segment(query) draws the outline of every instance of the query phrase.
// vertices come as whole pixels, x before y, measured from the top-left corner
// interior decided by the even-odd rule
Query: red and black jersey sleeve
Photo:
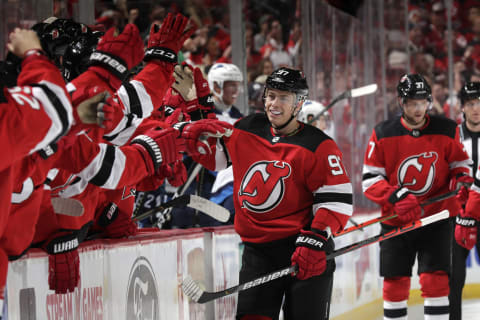
[[[67,95],[63,79],[59,71],[48,59],[41,55],[31,55],[22,62],[22,70],[18,79],[18,86],[4,90],[5,98],[0,109],[0,136],[3,154],[0,158],[0,170],[1,170],[27,155],[39,150],[47,148],[51,143],[55,142],[68,131],[73,120],[71,103]]]
[[[312,162],[312,167],[309,169],[310,175],[306,181],[314,196],[312,210],[314,217],[312,223],[312,228],[323,230],[329,227],[332,232],[337,232],[342,230],[353,212],[353,207],[352,186],[342,161],[342,155],[335,142],[330,139],[328,139],[319,145],[315,152],[315,156]]]

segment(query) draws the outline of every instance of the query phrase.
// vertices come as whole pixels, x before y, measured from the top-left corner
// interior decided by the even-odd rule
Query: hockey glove
[[[100,102],[97,106],[97,123],[100,127],[104,128],[106,133],[111,132],[125,117],[124,111],[118,101],[118,99],[115,95],[114,97],[109,97],[104,101]]]
[[[185,139],[187,153],[192,156],[211,154],[213,153],[211,146],[215,142],[209,141],[209,138],[220,138],[224,136],[229,137],[233,131],[233,126],[227,122],[210,119],[203,119],[191,123],[183,122],[175,124],[173,127],[181,132],[181,136]]]
[[[168,170],[164,172],[170,185],[174,187],[178,187],[186,183],[187,177],[187,171],[182,161],[181,160],[177,160],[173,165],[168,165]]]
[[[180,65],[178,64],[175,66],[173,76],[175,80],[171,87],[177,92],[179,93],[183,100],[187,102],[195,100],[197,97],[197,93],[194,84],[193,72],[191,67],[188,64],[184,63]]]
[[[119,211],[118,206],[112,202],[105,208],[99,216],[97,221],[97,225],[102,228],[103,234],[108,238],[119,238],[131,236],[137,234],[137,225],[132,221],[131,216],[127,213],[123,211]]]
[[[111,79],[110,75],[114,75],[117,79],[117,85],[128,77],[129,70],[140,63],[144,56],[144,49],[143,42],[138,29],[134,24],[127,24],[121,34],[117,35],[117,30],[111,27],[100,40],[95,51],[90,58],[91,69],[103,76],[104,78]]]
[[[296,240],[296,249],[291,258],[292,265],[298,265],[298,270],[296,277],[300,280],[305,280],[311,277],[320,275],[326,271],[326,247],[328,234],[324,231],[317,231],[319,232],[302,230],[301,231]]]
[[[194,78],[197,97],[198,99],[198,103],[201,109],[206,110],[213,110],[214,108],[213,95],[212,95],[207,81],[204,77],[202,72],[197,66],[194,70]]]
[[[417,199],[408,189],[404,187],[400,187],[391,194],[389,198],[389,203],[393,204],[395,213],[398,215],[398,219],[404,224],[419,220],[422,214],[422,210]]]
[[[468,250],[471,250],[475,245],[477,241],[477,224],[478,226],[477,220],[472,217],[468,216],[462,209],[459,214],[456,218],[455,235],[455,239],[458,244]]]
[[[163,129],[157,128],[159,129],[151,129],[144,134],[136,137],[132,140],[131,145],[136,147],[141,153],[144,158],[149,174],[152,175],[157,171],[162,164],[173,164],[175,161],[183,159],[181,152],[186,151],[184,138],[180,137],[178,131],[172,128]]]
[[[152,25],[150,32],[148,43],[148,47],[145,53],[145,62],[154,59],[159,60],[174,65],[177,61],[177,54],[185,41],[194,32],[196,28],[192,21],[190,27],[186,27],[190,20],[181,14],[174,15],[169,13],[162,23],[161,27],[155,24]]]
[[[465,205],[468,198],[468,191],[469,187],[473,184],[474,180],[473,178],[468,175],[462,174],[460,174],[455,177],[454,177],[450,180],[449,187],[450,191],[458,190],[456,197],[457,200],[460,205],[463,206]]]
[[[49,238],[44,244],[43,248],[49,255],[49,274],[48,281],[50,290],[54,290],[57,294],[61,293],[62,294],[75,291],[74,290],[77,286],[80,279],[79,261],[79,257],[77,249],[80,243],[79,234],[73,233],[59,233]]]

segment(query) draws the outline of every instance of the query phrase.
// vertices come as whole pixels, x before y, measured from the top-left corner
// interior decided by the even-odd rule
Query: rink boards
[[[236,294],[204,305],[192,303],[182,294],[179,285],[186,274],[201,282],[208,291],[218,291],[237,284],[240,256],[239,238],[230,226],[221,228],[196,229],[154,232],[145,232],[132,239],[120,240],[97,240],[84,243],[80,249],[81,286],[72,293],[60,295],[48,290],[48,257],[39,251],[33,251],[20,260],[10,263],[7,287],[8,297],[8,320],[58,319],[92,320],[97,319],[136,319],[140,320],[155,319],[235,319]],[[332,298],[331,319],[351,319],[354,312],[356,319],[372,319],[373,315],[382,314],[381,295],[382,282],[378,275],[378,245],[374,244],[336,258],[337,267]],[[469,297],[480,297],[480,265],[477,254],[474,258],[469,258],[466,292]],[[376,226],[368,228],[363,232],[354,232],[336,239],[336,249],[379,233]],[[412,298],[410,303],[420,303],[417,276],[412,279]],[[365,219],[355,216],[356,221],[360,222]]]

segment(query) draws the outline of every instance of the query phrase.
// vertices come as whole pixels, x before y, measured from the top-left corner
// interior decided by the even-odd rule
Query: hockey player
[[[240,292],[238,296],[237,319],[277,319],[284,299],[284,314],[287,319],[328,319],[333,280],[334,260],[326,262],[326,254],[332,251],[334,246],[331,234],[343,229],[352,213],[352,187],[343,164],[341,153],[333,140],[316,128],[297,121],[296,117],[308,93],[308,88],[305,77],[300,71],[281,67],[267,78],[264,95],[265,113],[252,114],[236,122],[233,133],[218,131],[224,137],[215,145],[210,137],[208,146],[197,140],[210,125],[223,125],[214,120],[202,120],[183,126],[182,134],[186,139],[187,151],[198,161],[211,170],[224,169],[231,160],[233,168],[234,180],[235,229],[242,239],[244,246],[239,282],[243,282],[292,264],[299,266],[296,278],[278,279],[263,285]]]
[[[466,273],[466,259],[471,249],[476,245],[477,253],[480,253],[480,244],[478,234],[478,223],[475,217],[461,209],[456,221],[455,231],[453,240],[452,255],[452,270],[450,278],[450,292],[449,296],[450,306],[450,320],[462,320],[462,291],[465,283]],[[479,155],[478,150],[480,134],[480,82],[469,82],[464,85],[459,92],[459,96],[464,114],[464,122],[459,127],[461,140],[466,150],[473,162],[472,168],[474,177],[477,175],[479,163]],[[459,192],[458,197],[464,206],[467,198],[466,192]],[[475,181],[472,177],[471,182]]]
[[[468,156],[459,141],[458,129],[454,121],[444,118],[426,115],[432,100],[430,86],[420,74],[408,74],[401,78],[397,87],[399,105],[402,111],[402,115],[393,119],[382,122],[375,126],[364,157],[363,178],[362,185],[365,196],[381,206],[382,215],[397,214],[397,218],[389,220],[382,225],[382,232],[387,232],[396,226],[405,225],[420,218],[423,213],[419,203],[433,196],[447,192],[456,188],[457,183],[468,181],[470,172]],[[448,319],[449,309],[448,296],[449,292],[450,250],[450,221],[446,220],[407,234],[380,242],[380,274],[383,278],[384,319],[407,319],[407,303],[410,287],[410,279],[415,259],[418,255],[418,270],[424,306],[425,319]],[[459,206],[457,201],[451,199],[434,203],[424,208],[423,217],[448,209],[452,216],[458,212]]]
[[[319,102],[311,100],[306,100],[300,111],[298,116],[298,120],[305,123],[310,123],[311,120],[325,110],[325,106]],[[310,124],[314,126],[325,132],[329,136],[333,138],[334,136],[334,128],[330,119],[329,114],[326,112]]]
[[[55,66],[46,56],[42,49],[38,38],[33,31],[16,28],[9,36],[8,50],[22,59],[21,64],[21,71],[17,79],[13,79],[17,86],[10,88],[4,88],[3,80],[6,75],[2,74],[0,93],[1,113],[1,131],[3,154],[0,161],[0,186],[3,197],[0,206],[0,236],[4,234],[7,224],[8,215],[10,211],[11,200],[14,199],[13,190],[16,179],[15,167],[23,158],[40,150],[48,150],[49,146],[67,132],[73,120],[72,109],[61,74]],[[4,249],[0,247],[0,310],[3,310],[3,293],[6,280],[8,265],[7,256]],[[25,187],[33,187],[29,185]]]

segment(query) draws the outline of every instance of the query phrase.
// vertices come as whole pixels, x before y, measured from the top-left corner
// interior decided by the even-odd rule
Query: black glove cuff
[[[50,254],[56,254],[63,253],[75,250],[79,246],[80,242],[79,238],[77,233],[73,233],[55,238],[45,245],[45,251]]]
[[[100,216],[97,222],[98,225],[103,228],[108,226],[109,225],[115,220],[118,215],[118,207],[115,203],[111,202],[103,211]]]
[[[325,231],[325,236],[319,233],[313,232],[315,231],[312,231],[308,232],[303,232],[299,234],[295,242],[295,246],[298,247],[307,247],[313,250],[321,251],[325,251],[326,246],[327,242],[327,238],[325,237],[328,235]]]
[[[203,109],[213,109],[214,107],[214,102],[213,97],[211,94],[207,94],[209,95],[203,97],[199,97],[198,100],[199,106],[200,104]]]
[[[144,135],[139,135],[132,140],[131,144],[139,144],[143,146],[148,152],[150,155],[153,162],[155,171],[157,171],[163,161],[161,152],[159,147],[155,141],[151,137]]]
[[[477,220],[471,217],[462,217],[458,215],[456,217],[456,225],[459,225],[465,227],[471,228],[476,227],[477,223]]]
[[[151,47],[146,50],[144,57],[144,61],[149,61],[155,59],[170,63],[177,63],[177,56],[176,52],[168,48],[162,47]]]
[[[388,200],[391,204],[394,204],[399,201],[402,200],[407,197],[410,192],[406,187],[400,187],[391,194]]]
[[[129,74],[129,71],[127,63],[119,57],[106,52],[100,51],[94,51],[90,56],[89,66],[101,66],[122,81],[126,80]]]

